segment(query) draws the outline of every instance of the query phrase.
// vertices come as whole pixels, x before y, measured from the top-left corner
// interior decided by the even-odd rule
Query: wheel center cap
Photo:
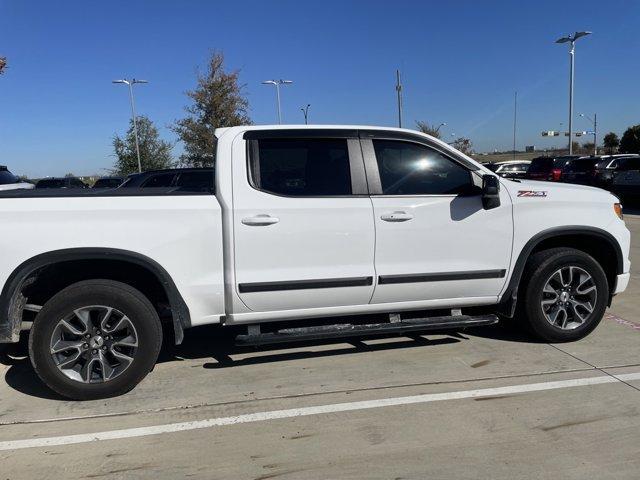
[[[564,303],[566,303],[569,299],[570,296],[568,292],[564,291],[560,294],[560,301]]]
[[[97,335],[90,339],[89,344],[91,348],[99,348],[103,346],[104,342],[103,336]]]

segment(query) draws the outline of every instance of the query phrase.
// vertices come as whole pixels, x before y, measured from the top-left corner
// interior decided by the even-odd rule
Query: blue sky
[[[540,137],[541,129],[558,129],[561,122],[567,123],[568,56],[566,46],[553,44],[556,38],[576,30],[591,30],[595,33],[577,44],[575,101],[576,112],[597,113],[601,130],[621,133],[628,125],[640,123],[640,33],[640,1],[528,1],[433,1],[289,1],[233,2],[188,0],[120,1],[0,1],[0,54],[8,57],[10,69],[0,80],[0,164],[7,164],[13,172],[32,176],[100,173],[113,164],[111,138],[126,129],[130,113],[126,87],[111,85],[111,79],[134,76],[152,82],[136,89],[137,111],[155,120],[164,138],[177,141],[168,126],[182,115],[187,100],[183,92],[194,86],[196,69],[215,48],[225,53],[228,68],[240,69],[255,124],[275,122],[274,88],[259,84],[266,78],[289,78],[296,83],[283,90],[283,115],[286,123],[302,123],[301,106],[310,103],[311,123],[396,125],[395,68],[402,70],[404,84],[405,126],[413,126],[415,119],[448,124],[443,133],[470,136],[477,151],[512,148],[513,91],[519,91],[518,148],[533,144],[542,149],[562,142]],[[588,123],[576,115],[575,126],[589,130]]]

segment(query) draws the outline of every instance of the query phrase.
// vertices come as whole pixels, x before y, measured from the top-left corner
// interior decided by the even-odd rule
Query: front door
[[[501,292],[509,266],[512,243],[512,211],[508,193],[501,193],[501,207],[484,211],[477,185],[481,176],[472,171],[473,165],[439,146],[381,136],[382,138],[362,139],[372,194],[376,232],[375,264],[378,282],[371,303],[408,302],[431,300],[447,300],[446,305],[456,304],[455,299],[464,298],[468,302],[478,298],[478,303],[487,303]]]
[[[247,133],[235,142],[246,142],[246,148],[233,150],[247,152],[248,159],[233,159],[233,200],[236,289],[238,296],[250,310],[259,312],[368,304],[373,293],[375,233],[371,202],[367,194],[364,168],[357,132],[334,130],[293,130],[255,131]]]

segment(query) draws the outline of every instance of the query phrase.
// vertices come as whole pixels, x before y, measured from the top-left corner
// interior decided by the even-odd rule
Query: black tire
[[[150,301],[140,292],[128,285],[110,280],[89,280],[76,283],[62,290],[46,303],[35,319],[29,339],[29,354],[36,373],[47,386],[64,397],[76,400],[85,400],[105,398],[121,395],[133,389],[154,367],[162,344],[162,327],[157,313]],[[58,367],[50,351],[52,337],[59,321],[76,310],[92,305],[102,305],[116,309],[126,315],[133,325],[137,336],[137,347],[131,355],[133,359],[117,377],[97,383],[87,383],[69,378]]]
[[[549,342],[566,342],[578,340],[585,337],[595,329],[604,315],[609,295],[609,287],[606,275],[600,264],[594,258],[582,251],[563,247],[545,250],[534,254],[529,260],[523,274],[521,296],[522,302],[520,311],[524,316],[532,333],[540,339]],[[581,325],[569,330],[551,324],[546,317],[541,304],[544,295],[543,290],[550,277],[558,270],[569,266],[578,267],[587,272],[592,278],[596,288],[596,298],[593,310],[587,317]]]

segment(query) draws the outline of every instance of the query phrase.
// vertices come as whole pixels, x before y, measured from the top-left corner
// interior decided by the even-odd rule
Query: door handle
[[[275,224],[279,222],[279,218],[270,216],[265,214],[262,214],[251,217],[247,217],[242,219],[242,223],[246,225],[253,226],[266,226]]]
[[[389,214],[384,214],[380,217],[383,221],[392,222],[404,222],[413,219],[413,215],[402,211],[396,211]]]

